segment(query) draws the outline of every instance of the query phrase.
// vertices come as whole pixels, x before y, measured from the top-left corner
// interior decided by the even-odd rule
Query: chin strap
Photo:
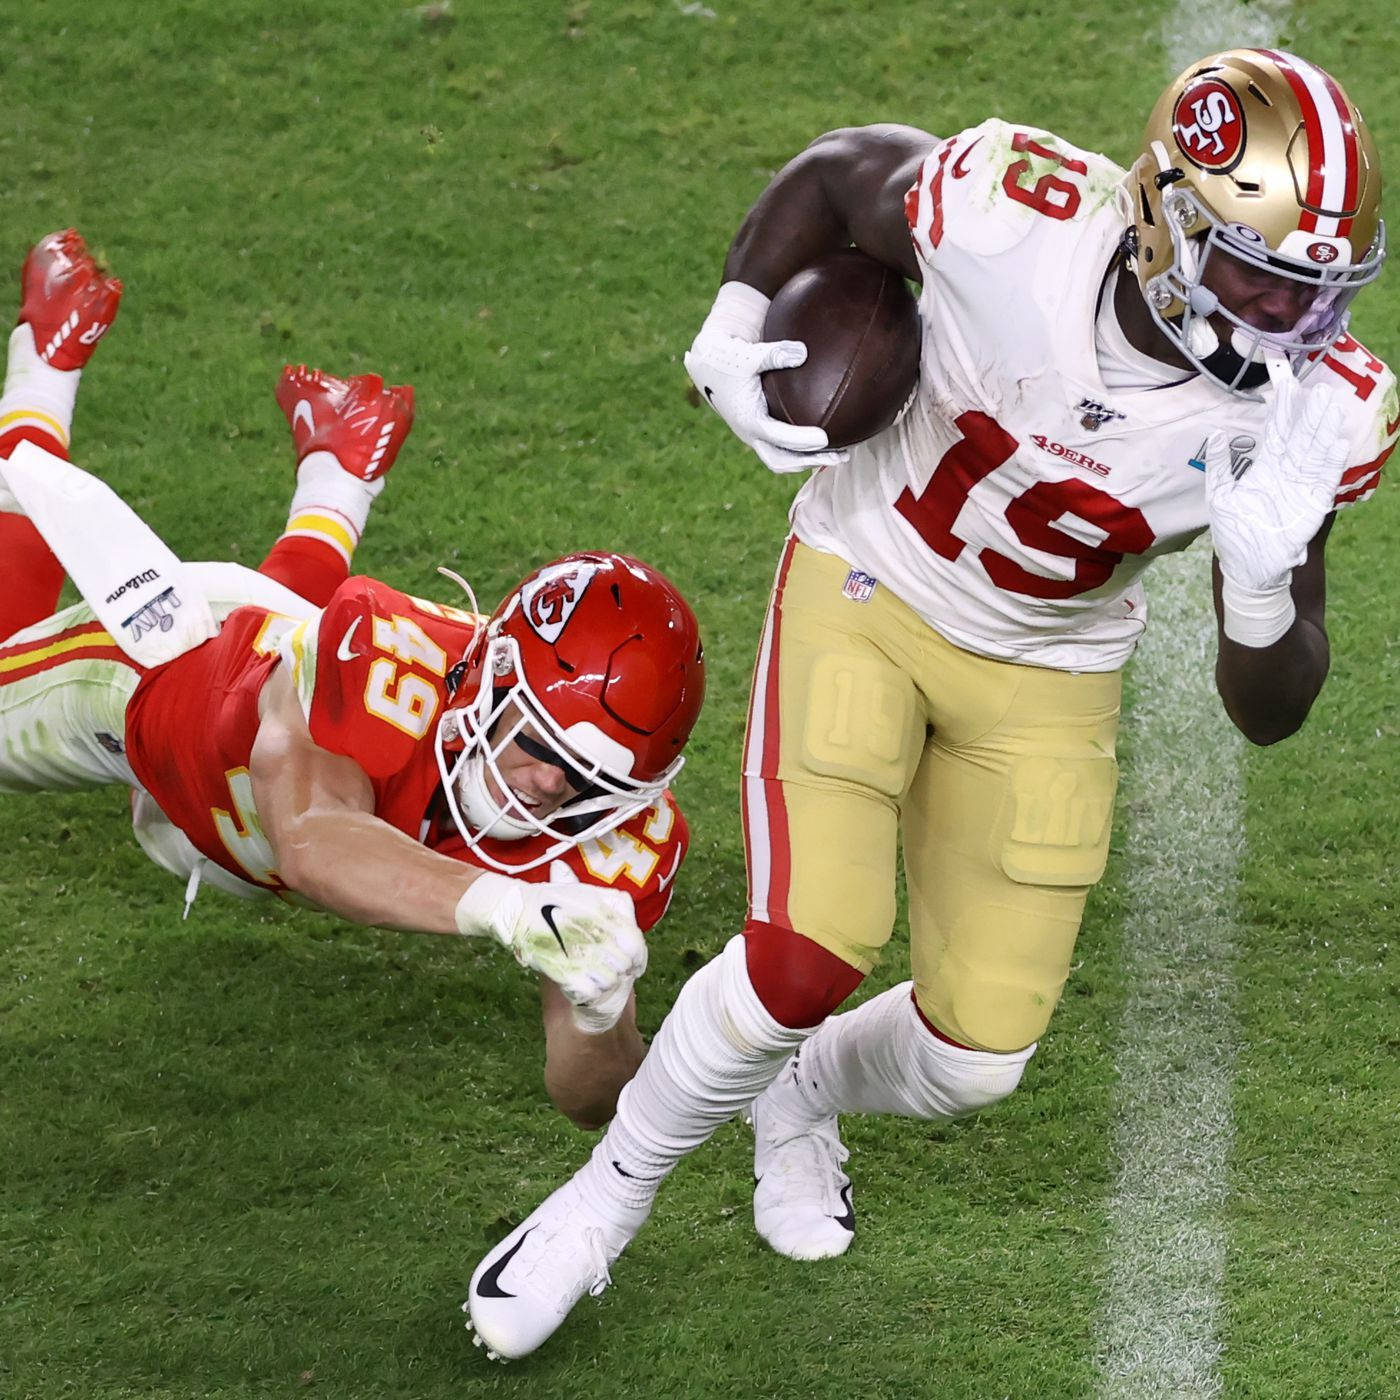
[[[511,816],[505,806],[492,801],[486,782],[486,763],[480,750],[467,759],[458,790],[458,800],[465,818],[477,833],[478,838],[514,841],[541,834],[536,828]]]
[[[1233,385],[1235,389],[1252,390],[1260,388],[1269,382],[1267,363],[1250,362],[1240,375],[1241,367],[1246,365],[1244,358],[1228,344],[1220,344],[1214,352],[1201,358],[1201,364],[1209,373],[1224,383]]]

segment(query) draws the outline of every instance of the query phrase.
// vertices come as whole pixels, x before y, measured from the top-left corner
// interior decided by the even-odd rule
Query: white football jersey
[[[1095,324],[1101,290],[1126,222],[1120,201],[1123,169],[1045,132],[991,120],[938,144],[907,197],[906,212],[923,275],[921,380],[914,402],[895,426],[852,449],[849,463],[815,471],[793,505],[796,536],[889,588],[940,633],[968,651],[1012,661],[1075,671],[1113,671],[1127,660],[1147,620],[1140,574],[1153,557],[1184,548],[1207,528],[1203,447],[1209,434],[1221,430],[1239,463],[1257,451],[1269,405],[1229,394],[1203,375],[1155,388],[1107,389],[1095,354]],[[1393,373],[1356,341],[1346,337],[1307,381],[1331,383],[1346,391],[1350,454],[1337,505],[1369,497],[1400,427]]]

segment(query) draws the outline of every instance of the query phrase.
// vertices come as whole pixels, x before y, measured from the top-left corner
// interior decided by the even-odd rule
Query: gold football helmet
[[[1133,205],[1127,245],[1147,304],[1158,326],[1195,366],[1233,391],[1245,392],[1263,383],[1265,353],[1286,353],[1301,377],[1345,330],[1348,304],[1359,288],[1378,277],[1385,254],[1385,228],[1380,216],[1381,180],[1376,148],[1359,111],[1329,74],[1296,56],[1277,50],[1235,49],[1194,62],[1162,93],[1147,123],[1143,153],[1130,170],[1126,188]],[[1211,256],[1228,256],[1285,279],[1314,285],[1316,289],[1299,321],[1285,333],[1261,331],[1227,309],[1203,282]],[[1209,318],[1219,314],[1230,326],[1230,345],[1224,347]]]

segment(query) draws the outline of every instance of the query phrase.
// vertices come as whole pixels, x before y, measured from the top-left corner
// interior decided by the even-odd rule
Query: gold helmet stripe
[[[1358,196],[1360,160],[1359,144],[1345,98],[1335,81],[1324,71],[1286,52],[1262,50],[1280,69],[1298,101],[1303,114],[1309,157],[1309,181],[1305,205],[1300,221],[1300,229],[1325,236],[1346,237],[1350,232]],[[1315,212],[1323,210],[1337,211],[1331,215]]]

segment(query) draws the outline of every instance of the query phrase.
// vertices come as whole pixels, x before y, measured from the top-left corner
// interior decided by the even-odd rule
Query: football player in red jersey
[[[754,1224],[776,1251],[807,1260],[843,1253],[855,1222],[836,1114],[873,1111],[944,1120],[984,1108],[1014,1091],[1066,982],[1087,892],[1103,871],[1111,829],[1120,672],[1146,621],[1140,575],[1151,559],[1212,531],[1218,628],[1216,681],[1228,715],[1252,742],[1273,743],[1301,726],[1327,674],[1323,553],[1334,512],[1371,494],[1400,427],[1393,373],[1346,332],[1350,298],[1381,271],[1385,242],[1376,151],[1358,110],[1330,75],[1290,53],[1238,49],[1194,63],[1161,94],[1130,170],[1043,131],[993,120],[946,138],[892,124],[823,135],[774,177],[734,237],[717,300],[685,359],[694,382],[731,429],[774,471],[814,470],[795,501],[756,666],[742,776],[750,903],[743,933],[686,983],[590,1161],[484,1258],[472,1280],[469,1307],[479,1340],[506,1357],[540,1346],[638,1232],[670,1167],[751,1101],[756,1136]],[[772,420],[759,375],[803,363],[808,347],[763,338],[768,300],[808,263],[853,244],[922,287],[920,388],[898,423],[850,449],[831,449],[822,430]],[[896,861],[901,845],[908,892],[912,980],[832,1017],[880,956],[894,926]]]
[[[489,618],[412,597],[375,580],[347,574],[370,505],[412,424],[412,391],[366,375],[344,380],[302,367],[287,368],[277,390],[298,450],[298,481],[287,528],[258,573],[228,565],[190,566],[221,625],[215,637],[149,670],[133,660],[83,603],[50,616],[62,576],[44,541],[15,509],[0,510],[7,606],[0,643],[0,791],[34,791],[124,782],[132,786],[137,837],[155,861],[180,874],[237,892],[293,896],[358,923],[497,939],[543,977],[547,1088],[560,1108],[583,1125],[603,1122],[642,1054],[630,989],[647,960],[643,934],[665,913],[689,834],[669,791],[703,696],[704,666],[695,617],[668,579],[633,558],[603,552],[569,555],[531,574]],[[0,415],[0,456],[27,440],[64,457],[79,372],[116,310],[121,285],[104,276],[70,230],[39,243],[25,264],[23,318],[13,334]],[[17,602],[9,578],[45,580]],[[70,350],[62,365],[42,347]]]

